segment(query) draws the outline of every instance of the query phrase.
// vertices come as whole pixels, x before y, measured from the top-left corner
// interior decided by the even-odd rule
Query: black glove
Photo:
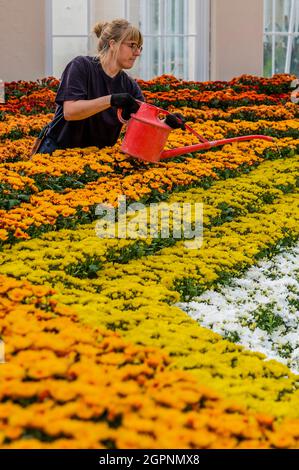
[[[167,125],[173,129],[177,129],[179,128],[183,130],[186,130],[185,124],[185,120],[183,116],[181,114],[177,113],[173,113],[166,116],[165,122]]]
[[[123,110],[122,115],[123,119],[128,120],[132,114],[137,112],[140,106],[137,102],[133,97],[133,96],[128,93],[121,93],[117,94],[112,94],[111,97],[111,106],[124,109]]]

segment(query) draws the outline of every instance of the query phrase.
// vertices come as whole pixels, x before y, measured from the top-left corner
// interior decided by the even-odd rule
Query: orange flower
[[[29,239],[30,237],[27,233],[22,230],[18,228],[17,228],[14,233],[14,236],[17,238]]]
[[[8,231],[4,229],[0,229],[0,240],[3,240],[4,241],[8,239]]]

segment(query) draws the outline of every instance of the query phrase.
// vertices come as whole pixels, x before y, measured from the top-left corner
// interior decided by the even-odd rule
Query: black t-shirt
[[[67,148],[95,146],[101,148],[114,145],[118,139],[122,126],[117,117],[117,110],[114,108],[109,108],[88,118],[77,121],[66,121],[63,117],[63,102],[70,100],[89,100],[115,93],[129,93],[137,99],[144,101],[141,90],[137,83],[122,70],[116,76],[112,78],[105,73],[97,57],[83,56],[78,56],[69,63],[63,73],[56,97],[57,108],[48,135],[54,138],[60,148]]]

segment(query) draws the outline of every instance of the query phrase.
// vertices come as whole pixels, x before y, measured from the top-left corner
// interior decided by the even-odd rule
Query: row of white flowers
[[[269,260],[261,262],[248,270],[244,277],[232,279],[230,283],[224,287],[220,286],[217,290],[209,290],[191,302],[177,304],[202,325],[249,349],[264,353],[269,358],[278,360],[288,365],[295,373],[299,373],[299,244],[282,252]]]

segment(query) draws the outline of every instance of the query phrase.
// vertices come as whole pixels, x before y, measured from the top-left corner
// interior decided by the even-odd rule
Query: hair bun
[[[96,35],[99,39],[104,29],[108,26],[109,22],[99,22],[94,25],[93,31]]]

